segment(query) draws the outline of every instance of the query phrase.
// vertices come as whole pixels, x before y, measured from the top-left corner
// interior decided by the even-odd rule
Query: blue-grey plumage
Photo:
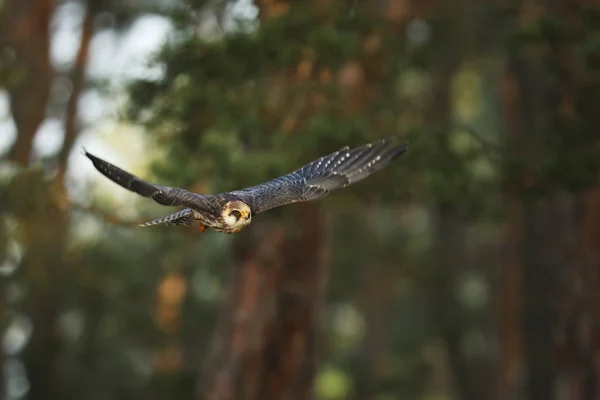
[[[183,211],[140,225],[149,226],[160,224],[175,225],[188,225],[195,221],[199,221],[202,229],[208,227],[224,233],[237,233],[249,225],[253,215],[277,207],[296,202],[316,200],[327,195],[333,190],[345,187],[361,180],[381,169],[406,152],[407,143],[401,143],[395,138],[381,140],[353,149],[346,147],[312,162],[291,173],[259,185],[240,190],[210,195],[201,195],[182,189],[152,184],[141,179],[95,156],[84,150],[85,155],[90,159],[97,170],[117,184],[142,196],[151,198],[163,205],[185,207]]]
[[[333,190],[345,187],[363,179],[386,166],[395,159],[406,152],[408,143],[399,143],[396,138],[388,138],[353,149],[347,146],[335,152],[314,161],[289,174],[259,185],[230,193],[238,196],[249,205],[255,214],[290,203],[319,199],[327,195]]]
[[[196,221],[193,210],[189,208],[180,211],[166,216],[161,218],[150,221],[139,225],[140,227],[144,227],[162,224],[164,223],[167,226],[186,225],[190,225]]]

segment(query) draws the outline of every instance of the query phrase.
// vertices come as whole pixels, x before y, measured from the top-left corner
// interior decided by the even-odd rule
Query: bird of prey
[[[408,142],[401,143],[394,136],[352,149],[347,146],[335,152],[320,158],[288,174],[258,185],[240,190],[215,194],[196,194],[183,189],[170,187],[149,183],[95,156],[83,149],[85,155],[90,159],[97,170],[117,184],[142,196],[151,198],[161,205],[180,207],[184,209],[173,214],[139,225],[143,227],[160,224],[173,225],[189,225],[198,220],[201,225],[199,230],[203,231],[207,227],[226,234],[239,233],[250,224],[253,216],[270,209],[292,203],[319,199],[329,194],[332,190],[342,188],[359,181],[390,164],[393,160],[406,152]]]

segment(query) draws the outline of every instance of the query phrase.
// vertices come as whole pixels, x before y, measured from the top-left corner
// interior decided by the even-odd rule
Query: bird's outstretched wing
[[[395,138],[388,138],[353,149],[346,146],[338,151],[318,159],[289,174],[259,185],[241,190],[232,192],[232,194],[239,197],[251,207],[253,213],[259,213],[275,207],[297,202],[314,200],[326,196],[333,190],[345,187],[361,180],[383,168],[406,151],[408,142],[401,143]]]
[[[202,209],[206,202],[205,196],[193,193],[183,189],[175,188],[153,184],[145,181],[119,168],[114,165],[95,156],[83,149],[85,155],[90,159],[97,170],[111,180],[121,186],[142,196],[151,198],[160,204],[168,206],[182,206]]]
[[[195,222],[194,211],[189,208],[184,209],[184,210],[168,215],[164,217],[147,222],[139,225],[141,227],[145,227],[157,225],[162,224],[166,224],[166,226],[189,225],[193,224]]]

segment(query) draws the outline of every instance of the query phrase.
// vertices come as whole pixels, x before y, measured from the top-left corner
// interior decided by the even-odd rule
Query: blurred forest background
[[[583,0],[0,0],[0,360],[3,372],[0,389],[4,399],[257,399],[388,400],[600,399],[600,2]],[[347,144],[354,146],[392,135],[411,142],[410,150],[392,167],[322,201],[284,207],[257,217],[247,231],[233,236],[184,228],[138,229],[134,224],[171,212],[108,181],[79,153],[80,146],[149,180],[201,192],[215,192],[249,186],[283,174]]]

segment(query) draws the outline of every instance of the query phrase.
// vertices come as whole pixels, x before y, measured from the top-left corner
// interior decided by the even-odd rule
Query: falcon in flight
[[[408,142],[401,143],[395,138],[381,140],[352,149],[347,146],[333,153],[318,159],[288,174],[259,185],[235,191],[206,195],[193,193],[186,190],[149,183],[91,154],[84,149],[84,154],[90,159],[97,170],[115,183],[142,196],[152,198],[159,204],[183,208],[182,211],[139,225],[143,227],[160,224],[173,225],[189,225],[196,221],[200,222],[202,232],[207,227],[223,233],[238,233],[249,225],[254,215],[270,209],[292,203],[315,200],[326,196],[333,190],[345,187],[363,179],[386,166],[406,151]]]

